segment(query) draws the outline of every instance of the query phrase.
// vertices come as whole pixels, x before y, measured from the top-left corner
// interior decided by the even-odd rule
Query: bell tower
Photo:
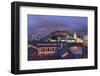
[[[77,39],[77,35],[75,31],[74,35],[74,39]]]

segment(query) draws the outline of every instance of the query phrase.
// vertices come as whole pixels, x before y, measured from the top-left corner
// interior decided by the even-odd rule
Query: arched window
[[[54,51],[54,48],[52,48],[52,51]]]
[[[48,46],[48,52],[50,50]]]
[[[44,46],[42,50],[45,51]]]

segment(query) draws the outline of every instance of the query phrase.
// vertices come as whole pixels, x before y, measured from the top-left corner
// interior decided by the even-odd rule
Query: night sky
[[[82,35],[87,34],[88,24],[88,17],[73,16],[53,16],[47,15],[49,16],[45,15],[28,15],[28,39],[31,39],[32,35],[43,37],[47,35],[52,32],[59,30],[63,30],[71,32],[75,32],[80,35]]]

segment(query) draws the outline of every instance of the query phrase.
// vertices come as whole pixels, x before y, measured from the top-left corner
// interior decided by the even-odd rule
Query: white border
[[[81,10],[76,9],[78,10],[74,9],[63,9],[51,8],[47,9],[49,8],[37,7],[29,7],[21,6],[20,9],[20,70],[38,69],[54,68],[70,67],[74,67],[87,66],[94,66],[94,11],[90,10],[82,10],[80,9]],[[27,36],[28,38],[27,33],[27,14],[45,15],[52,15],[67,16],[84,16],[86,17],[87,15],[88,19],[88,59],[74,59],[58,60],[49,60],[41,61],[43,60],[39,61],[27,61]]]

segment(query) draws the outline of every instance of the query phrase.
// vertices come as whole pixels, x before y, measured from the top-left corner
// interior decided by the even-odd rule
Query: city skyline
[[[59,30],[63,30],[71,32],[75,32],[80,35],[87,34],[88,26],[87,28],[88,24],[87,26],[88,22],[88,18],[86,17],[72,16],[55,16],[41,15],[28,15],[28,39],[30,40],[32,35],[34,35],[38,36],[43,37],[47,35],[52,32]]]
[[[28,15],[28,60],[43,60],[60,59],[72,59],[87,58],[88,56],[88,40],[87,36],[88,26],[88,19],[87,17],[71,16],[58,16],[42,15]],[[82,38],[83,37],[85,38]]]

